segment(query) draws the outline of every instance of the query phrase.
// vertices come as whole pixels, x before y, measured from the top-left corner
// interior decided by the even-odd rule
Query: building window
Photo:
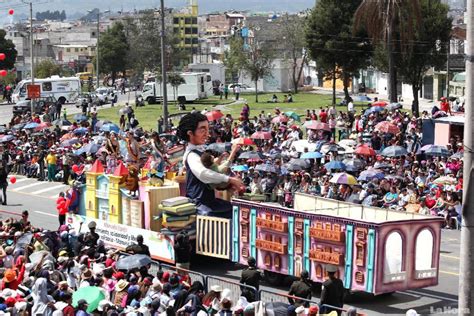
[[[176,34],[179,33],[179,28],[173,28],[173,32]]]
[[[191,34],[192,30],[191,28],[187,27],[185,29],[185,34]]]
[[[185,38],[185,44],[191,44],[191,38]]]
[[[75,52],[79,52],[79,48],[75,48]]]
[[[193,17],[192,20],[192,24],[198,24],[198,20],[197,17]]]
[[[68,48],[67,47],[66,52],[70,52],[70,48]]]
[[[185,18],[185,22],[183,23],[188,24],[192,24],[192,19],[190,18]]]
[[[194,27],[192,29],[192,34],[198,34],[198,28]]]
[[[180,18],[177,17],[173,18],[173,24],[179,24],[179,19]]]
[[[50,82],[45,82],[43,83],[42,84],[42,90],[45,91],[52,91],[52,83]]]
[[[95,47],[90,47],[90,51],[93,52],[95,52],[96,47],[95,49]]]
[[[198,44],[198,38],[192,38],[192,43],[194,44]]]

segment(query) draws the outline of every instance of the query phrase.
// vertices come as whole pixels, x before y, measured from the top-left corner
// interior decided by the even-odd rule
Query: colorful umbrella
[[[14,140],[16,137],[12,135],[7,135],[3,136],[0,140],[1,143],[8,142]]]
[[[399,146],[389,146],[383,150],[381,154],[382,156],[391,157],[398,157],[403,156],[408,154],[407,150],[403,147]]]
[[[35,128],[35,131],[41,131],[45,129],[47,129],[52,126],[50,125],[52,124],[45,122],[41,123]]]
[[[108,132],[112,132],[119,133],[120,129],[116,124],[110,123],[105,123],[107,124],[103,124],[100,128],[100,131]]]
[[[100,146],[94,143],[90,143],[85,145],[78,150],[73,153],[76,155],[80,155],[84,153],[89,154],[95,154],[99,150]]]
[[[77,308],[78,301],[82,299],[86,300],[88,304],[87,311],[88,313],[92,313],[99,306],[99,302],[105,299],[105,295],[102,289],[98,287],[92,286],[89,286],[80,288],[73,293],[73,306]]]
[[[388,105],[388,103],[384,101],[377,101],[371,104],[373,106],[378,106],[383,107]]]
[[[369,97],[364,95],[360,96],[354,96],[353,99],[354,102],[370,102],[373,100]]]
[[[219,110],[213,110],[205,113],[206,116],[209,121],[216,121],[223,117],[225,115]]]
[[[368,116],[369,115],[373,113],[380,112],[384,110],[384,108],[379,106],[375,106],[373,107],[372,107],[364,112],[364,115]]]
[[[231,167],[231,170],[235,172],[245,172],[249,170],[249,167],[246,165],[238,165]]]
[[[384,133],[396,134],[400,132],[400,129],[395,125],[387,121],[384,121],[377,124],[374,129],[377,131]]]
[[[71,138],[73,139],[64,140],[60,145],[60,147],[70,147],[78,143],[80,143],[80,140],[77,138]]]
[[[318,159],[323,157],[323,154],[322,154],[318,152],[305,152],[307,153],[303,153],[300,157],[302,159]]]
[[[304,125],[307,129],[318,130],[319,130],[332,131],[327,123],[325,123],[317,121],[308,121],[311,123],[306,122]]]
[[[84,127],[80,127],[76,129],[73,132],[74,135],[83,135],[87,133],[88,131],[88,129]]]
[[[425,154],[427,155],[440,157],[443,156],[445,157],[450,156],[450,152],[448,151],[447,147],[438,145],[432,145],[427,149],[425,150]]]
[[[271,122],[276,124],[279,123],[285,123],[289,121],[289,118],[287,116],[283,115],[279,115],[279,116],[273,118]]]
[[[327,170],[344,170],[346,169],[346,165],[342,162],[340,161],[334,160],[330,162],[325,164],[324,166],[326,169]]]
[[[385,175],[381,170],[375,169],[369,169],[361,172],[358,178],[359,181],[369,181],[373,179],[382,179],[386,176]]]
[[[349,174],[345,173],[337,173],[333,175],[333,176],[330,180],[331,183],[341,184],[352,185],[356,185],[358,184],[357,179],[353,176]]]
[[[232,144],[245,145],[255,145],[255,144],[251,138],[245,137],[240,137],[233,140],[232,139]]]
[[[359,155],[366,156],[375,156],[376,154],[375,150],[371,147],[365,144],[359,146],[355,149],[354,153]]]
[[[75,114],[77,115],[73,115],[75,116],[73,117],[75,121],[79,122],[86,121],[88,120],[87,116],[83,114]]]
[[[258,131],[254,133],[250,136],[250,138],[255,139],[261,139],[268,140],[273,138],[271,132],[259,131]]]
[[[288,118],[291,118],[296,121],[300,121],[300,117],[296,112],[290,111],[288,111],[284,113]]]
[[[30,122],[23,126],[24,129],[35,129],[38,125],[39,127],[39,124],[35,122]]]
[[[450,185],[455,184],[458,182],[457,179],[449,176],[442,176],[433,181],[434,184]]]

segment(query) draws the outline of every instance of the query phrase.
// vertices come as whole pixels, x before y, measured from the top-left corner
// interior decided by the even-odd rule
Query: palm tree
[[[354,32],[358,31],[361,27],[365,28],[369,36],[376,42],[381,40],[385,42],[386,48],[388,55],[389,79],[389,93],[391,102],[397,102],[397,81],[396,54],[395,50],[400,49],[399,53],[405,52],[409,49],[411,40],[412,40],[415,28],[419,26],[421,19],[421,9],[420,0],[363,0],[354,15]]]

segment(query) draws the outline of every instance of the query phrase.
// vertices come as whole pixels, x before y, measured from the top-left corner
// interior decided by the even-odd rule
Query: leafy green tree
[[[421,16],[420,0],[363,0],[354,15],[354,32],[358,32],[362,27],[366,29],[369,36],[372,38],[374,45],[382,41],[385,45],[388,57],[389,79],[389,93],[391,102],[397,102],[397,60],[401,57],[402,53],[406,53],[413,42],[413,37],[421,23]]]
[[[226,82],[233,83],[238,81],[238,79],[241,75],[242,70],[247,61],[247,57],[243,49],[244,44],[242,38],[237,36],[231,38],[229,42],[229,50],[224,51],[224,59],[223,63],[226,68]]]
[[[366,35],[363,30],[357,33],[357,37],[352,34],[353,24],[353,16],[362,0],[347,1],[345,0],[319,0],[313,10],[309,18],[306,30],[306,36],[307,46],[311,56],[317,63],[325,73],[325,77],[332,80],[333,93],[332,100],[332,104],[336,105],[336,79],[342,79],[344,84],[345,99],[349,99],[349,91],[350,79],[357,74],[359,69],[366,67],[369,63],[372,50],[370,43],[365,39]]]
[[[186,83],[185,79],[178,73],[171,73],[169,74],[168,75],[168,81],[173,88],[173,93],[175,102],[175,104],[177,100],[176,97],[178,94],[178,92],[179,86]]]
[[[449,9],[448,5],[444,4],[439,0],[421,0],[421,13],[423,17],[423,22],[413,36],[413,43],[409,52],[402,56],[402,60],[400,68],[400,72],[403,77],[405,83],[412,84],[413,99],[412,111],[418,115],[419,113],[419,93],[422,86],[425,73],[432,67],[438,68],[443,66],[447,60],[447,51],[451,35],[452,19],[448,17],[448,13]]]
[[[38,63],[35,67],[35,78],[45,78],[50,77],[54,75],[61,75],[61,66],[60,66],[53,61],[49,59],[45,59]]]
[[[271,75],[273,67],[273,61],[274,59],[273,52],[270,47],[265,44],[261,44],[257,42],[255,42],[250,45],[248,45],[246,53],[247,57],[243,69],[250,75],[251,79],[254,83],[255,87],[255,100],[258,104],[258,80]]]
[[[6,34],[5,30],[1,29],[0,30],[0,53],[4,53],[7,57],[2,61],[0,61],[0,69],[4,69],[6,70],[14,68],[14,67],[16,60],[17,55],[17,51],[15,48],[15,46],[11,40],[5,38]]]
[[[102,72],[111,74],[112,81],[114,83],[118,72],[125,72],[127,65],[127,55],[129,48],[124,30],[124,26],[121,22],[116,22],[105,32],[101,36],[99,42],[99,55],[100,71]]]

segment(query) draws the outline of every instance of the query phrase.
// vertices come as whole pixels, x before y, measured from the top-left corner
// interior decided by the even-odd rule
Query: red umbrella
[[[224,115],[221,111],[217,110],[213,110],[209,112],[208,112],[205,114],[208,120],[210,121],[214,121],[218,120],[224,116]]]
[[[35,129],[35,131],[41,131],[50,127],[51,127],[51,124],[47,122],[42,122],[44,123],[40,123]]]
[[[379,123],[375,126],[375,130],[380,132],[385,133],[396,134],[400,132],[400,129],[395,125],[387,121],[384,121]]]
[[[304,126],[308,129],[316,130],[320,130],[331,131],[331,130],[328,124],[326,123],[321,122],[317,121],[312,121],[309,123],[305,123]]]
[[[371,147],[365,144],[359,146],[355,149],[354,153],[359,155],[368,156],[375,156],[376,154],[375,150]]]
[[[273,138],[271,132],[260,131],[256,131],[258,132],[253,133],[250,138],[255,139],[261,139],[268,140]]]
[[[388,103],[384,101],[378,101],[371,104],[373,106],[378,106],[383,107],[388,105]]]
[[[244,137],[240,137],[233,140],[232,139],[232,144],[245,145],[255,145],[255,144],[251,138]]]
[[[289,121],[289,118],[285,115],[281,115],[274,117],[271,122],[274,123],[285,123]]]

